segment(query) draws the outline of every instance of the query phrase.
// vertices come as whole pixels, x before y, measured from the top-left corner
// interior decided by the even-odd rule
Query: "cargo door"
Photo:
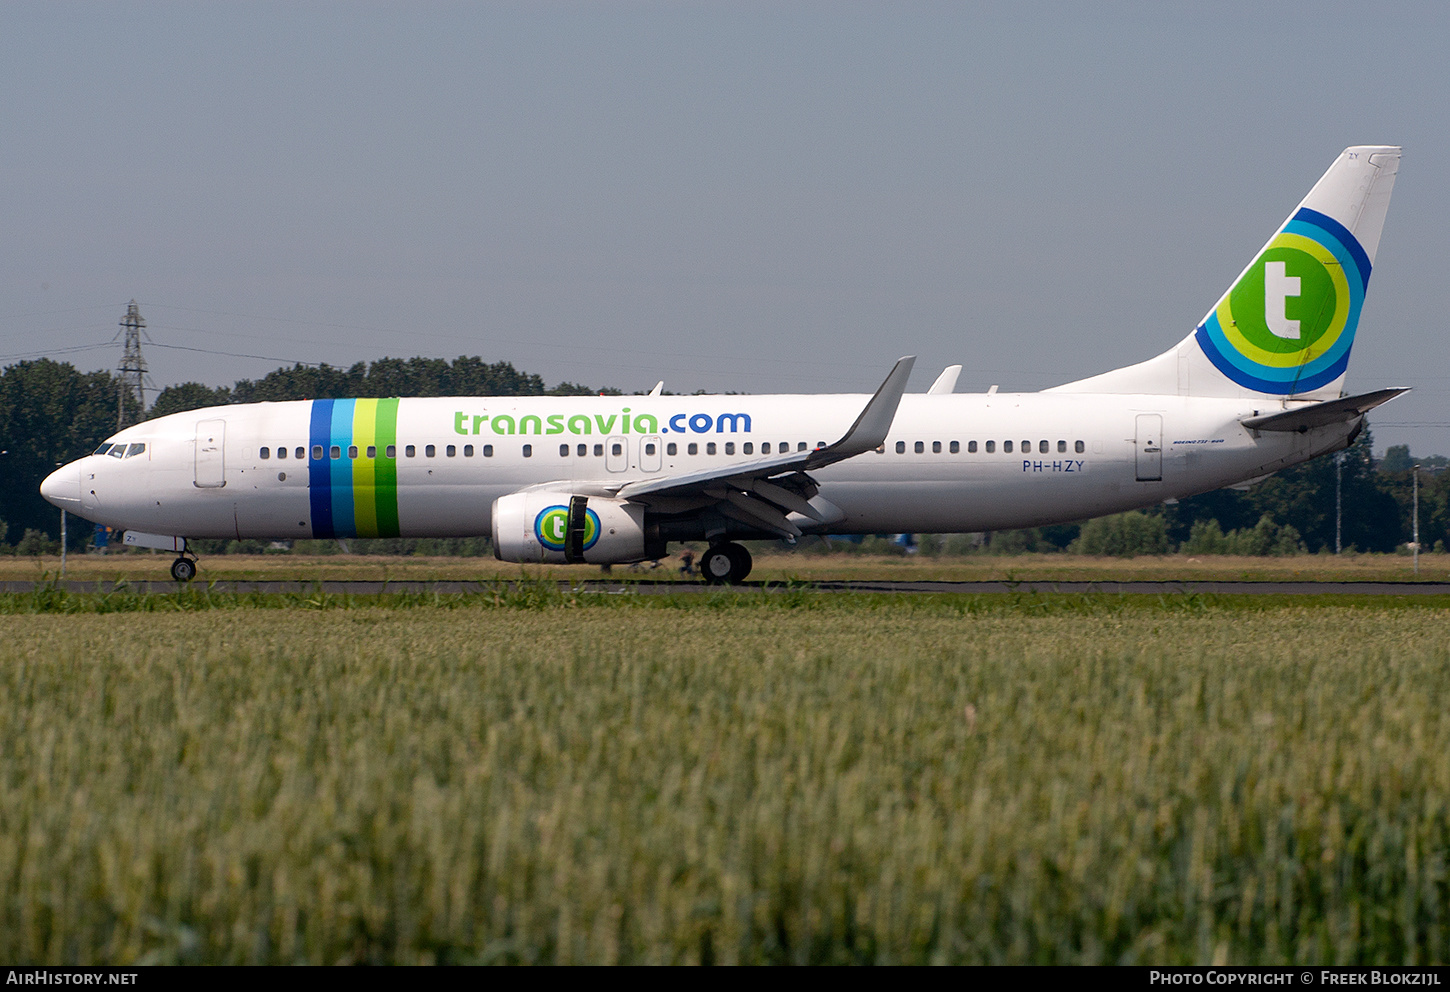
[[[194,474],[194,485],[199,488],[220,488],[225,486],[224,467],[224,445],[225,421],[220,419],[199,422],[196,428]]]
[[[1162,481],[1162,416],[1155,414],[1139,414],[1136,419],[1136,477],[1138,481]]]

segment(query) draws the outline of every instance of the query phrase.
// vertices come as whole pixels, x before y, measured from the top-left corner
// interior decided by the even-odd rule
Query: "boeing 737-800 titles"
[[[1256,480],[1286,467],[1351,444],[1367,411],[1405,391],[1394,387],[1350,397],[1345,390],[1346,370],[1400,157],[1398,146],[1356,146],[1346,149],[1190,334],[1152,360],[1034,393],[954,394],[955,365],[924,394],[904,394],[913,358],[899,360],[874,395],[649,396],[332,399],[225,406],[166,416],[124,429],[88,456],[55,471],[41,486],[45,499],[86,519],[125,530],[126,546],[174,550],[173,577],[184,581],[196,574],[187,539],[489,536],[502,561],[611,564],[661,558],[670,542],[708,541],[701,563],[708,582],[739,582],[751,569],[743,539],[793,539],[809,533],[966,532],[1019,528],[1095,517]]]

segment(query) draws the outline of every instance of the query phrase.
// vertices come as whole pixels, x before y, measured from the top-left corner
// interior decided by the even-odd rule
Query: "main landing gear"
[[[196,559],[183,556],[173,562],[171,568],[171,575],[178,583],[190,582],[196,575]]]
[[[724,584],[737,584],[743,581],[751,571],[753,564],[751,556],[746,548],[738,544],[727,542],[722,542],[711,546],[701,557],[700,568],[707,584],[715,585]]]

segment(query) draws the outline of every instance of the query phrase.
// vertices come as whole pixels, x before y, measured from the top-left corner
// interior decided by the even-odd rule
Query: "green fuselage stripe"
[[[398,398],[378,399],[376,408],[375,431],[378,456],[375,466],[374,486],[375,516],[378,537],[397,537],[400,533],[397,484],[397,423],[399,403]]]

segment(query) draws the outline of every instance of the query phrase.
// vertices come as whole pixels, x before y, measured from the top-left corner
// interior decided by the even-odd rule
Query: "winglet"
[[[840,461],[874,449],[883,444],[889,432],[915,361],[915,356],[903,356],[896,364],[846,434],[835,443],[811,453],[806,467],[814,468]]]
[[[927,391],[927,395],[941,395],[953,393],[960,373],[963,366],[958,364],[946,367],[937,379]]]

